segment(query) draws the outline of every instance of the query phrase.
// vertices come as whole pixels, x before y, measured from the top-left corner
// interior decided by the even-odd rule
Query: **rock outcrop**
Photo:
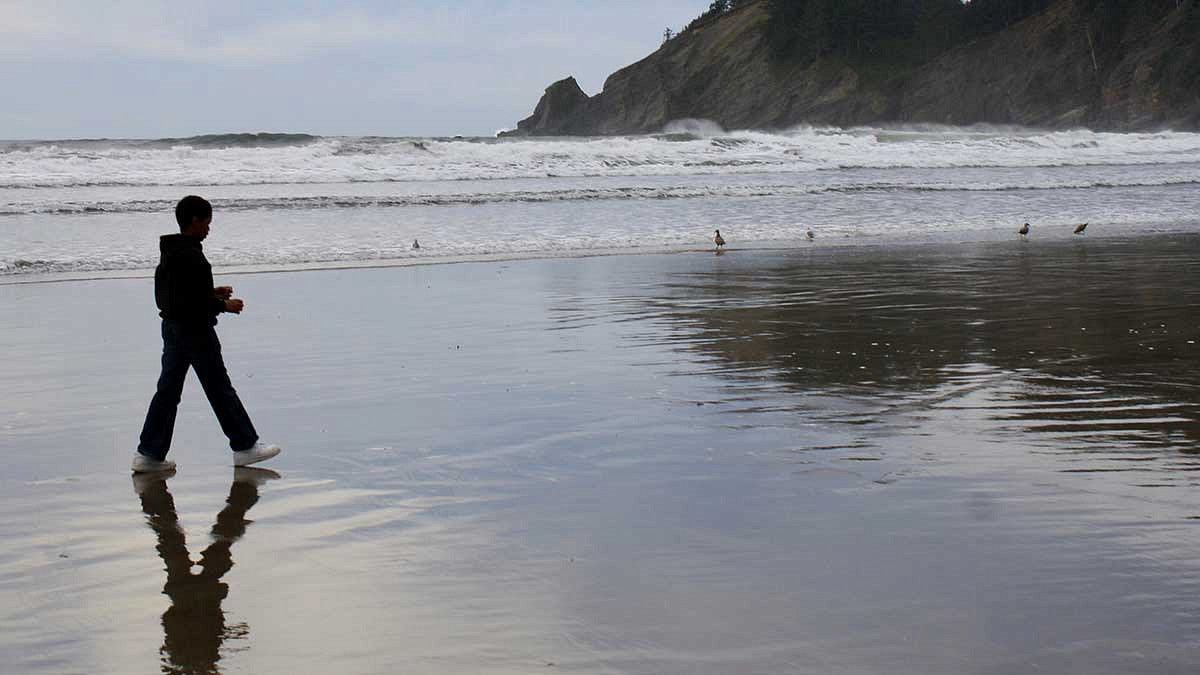
[[[804,64],[773,61],[763,32],[768,20],[765,2],[744,4],[716,20],[684,32],[644,59],[610,75],[600,93],[589,98],[571,77],[550,86],[530,118],[521,121],[511,135],[605,135],[655,133],[673,120],[689,118],[709,119],[727,129],[778,129],[803,124],[846,126],[884,123],[1013,124],[1057,128],[1082,126],[1114,130],[1170,128],[1200,130],[1200,38],[1197,34],[1199,8],[1185,7],[1152,24],[1126,27],[1124,33],[1099,50],[1088,11],[1074,0],[1061,0],[1045,11],[1001,32],[964,44],[901,76],[883,77],[870,70],[862,71],[842,60],[828,58]]]
[[[569,135],[577,133],[587,133],[586,130],[572,128],[571,120],[583,120],[589,98],[580,87],[574,77],[569,77],[550,85],[537,105],[532,116],[521,122],[521,129],[531,135]]]

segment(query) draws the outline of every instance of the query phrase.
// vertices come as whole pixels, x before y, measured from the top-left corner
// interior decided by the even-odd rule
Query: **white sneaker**
[[[134,473],[144,473],[169,471],[175,469],[177,463],[166,459],[159,461],[135,451],[131,468]]]
[[[233,453],[235,467],[242,467],[266,460],[276,456],[281,452],[281,448],[276,445],[269,445],[259,441],[252,447],[243,451],[237,451]]]

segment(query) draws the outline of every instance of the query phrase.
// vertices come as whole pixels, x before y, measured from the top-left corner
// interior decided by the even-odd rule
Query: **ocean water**
[[[1199,134],[1046,133],[1015,129],[800,129],[776,135],[686,127],[654,136],[604,139],[399,139],[256,135],[134,141],[6,142],[0,152],[0,316],[0,352],[0,447],[10,448],[0,489],[0,661],[17,673],[105,672],[772,673],[1200,673],[1200,373]],[[178,475],[129,479],[127,466],[158,370],[158,331],[146,277],[177,198],[192,191],[212,198],[218,210],[206,251],[226,269],[402,264],[477,257],[552,258],[618,251],[700,251],[691,255],[637,255],[239,276],[233,282],[251,310],[220,322],[231,377],[265,438],[287,448],[269,469],[229,472],[226,443],[197,384],[186,385],[172,454]],[[715,257],[709,236],[719,226],[733,250]],[[79,277],[123,277],[83,283],[24,283]]]
[[[533,139],[325,137],[296,134],[234,134],[148,140],[0,141],[0,274],[12,282],[49,277],[144,273],[157,263],[156,236],[174,229],[171,207],[183,194],[198,193],[211,199],[217,211],[207,250],[213,263],[224,268],[384,264],[469,258],[570,256],[621,251],[674,251],[708,246],[718,227],[732,247],[777,248],[921,241],[948,242],[1012,239],[1022,222],[1033,223],[1033,239],[1062,239],[1080,222],[1090,222],[1089,237],[1200,230],[1200,134],[1170,132],[1125,134],[985,127],[799,128],[783,133],[723,131],[704,124],[679,124],[655,136]]]

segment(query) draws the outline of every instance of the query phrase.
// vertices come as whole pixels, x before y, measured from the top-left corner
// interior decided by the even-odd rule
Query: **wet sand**
[[[285,453],[262,470],[231,470],[227,446],[193,376],[186,386],[171,457],[181,466],[169,479],[130,480],[127,467],[157,373],[158,333],[149,278],[1,286],[0,442],[6,467],[0,482],[0,669],[13,672],[682,673],[1192,673],[1200,668],[1200,255],[1200,237],[1171,236],[909,247],[802,247],[792,250],[611,257],[225,276],[248,306],[219,326],[231,375],[265,440],[282,442]]]

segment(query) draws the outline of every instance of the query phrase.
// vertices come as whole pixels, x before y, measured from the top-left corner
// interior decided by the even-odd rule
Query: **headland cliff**
[[[884,124],[1015,125],[1050,128],[1086,127],[1099,130],[1200,129],[1200,0],[1157,1],[1158,10],[1107,16],[1103,0],[1057,0],[1004,28],[949,46],[927,60],[913,59],[911,46],[900,58],[892,59],[884,45],[866,57],[830,49],[805,58],[781,54],[771,35],[778,10],[768,0],[744,0],[700,20],[664,42],[657,52],[608,76],[600,93],[589,97],[571,76],[549,85],[534,111],[508,135],[606,135],[656,133],[673,120],[706,119],[728,129],[781,129],[803,124],[843,126]]]

